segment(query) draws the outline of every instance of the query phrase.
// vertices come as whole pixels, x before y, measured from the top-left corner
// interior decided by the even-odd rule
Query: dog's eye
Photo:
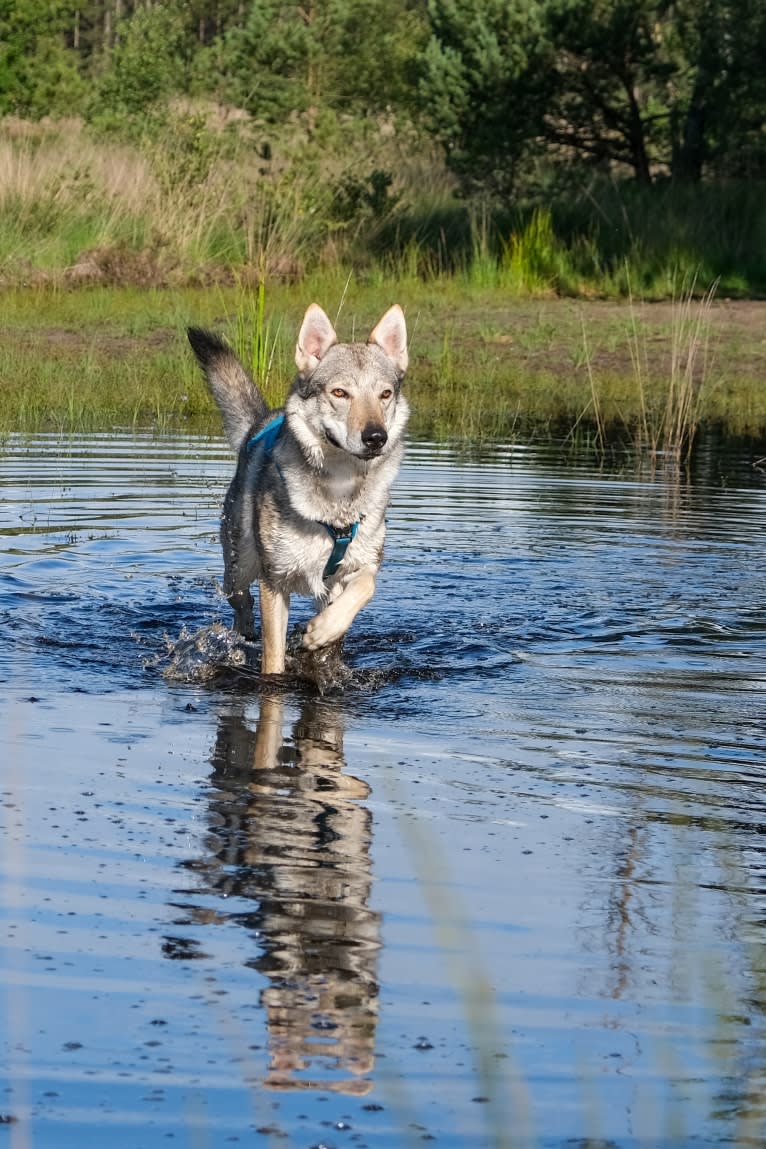
[[[349,393],[345,390],[341,388],[336,388],[332,390],[332,395],[337,398],[341,399],[345,399],[349,398]]]
[[[391,397],[393,393],[391,389],[385,389],[381,394],[381,399],[386,400]]]

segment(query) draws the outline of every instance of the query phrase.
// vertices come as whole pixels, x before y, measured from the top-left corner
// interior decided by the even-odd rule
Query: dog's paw
[[[310,651],[315,651],[327,646],[341,639],[348,628],[348,623],[344,613],[335,610],[333,604],[318,614],[307,623],[302,642],[303,647]]]

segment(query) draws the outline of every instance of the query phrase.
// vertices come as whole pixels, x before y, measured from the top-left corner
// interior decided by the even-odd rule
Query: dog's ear
[[[337,335],[327,315],[319,305],[311,304],[306,311],[298,337],[295,358],[300,376],[304,378],[311,374],[330,347],[337,343]]]
[[[385,313],[369,336],[368,343],[373,343],[379,346],[392,361],[402,377],[405,373],[408,365],[407,334],[404,315],[400,306],[396,303]]]

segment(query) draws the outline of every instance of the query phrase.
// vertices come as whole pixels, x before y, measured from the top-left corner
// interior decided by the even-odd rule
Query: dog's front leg
[[[303,640],[304,647],[312,651],[331,644],[341,638],[348,630],[357,614],[373,598],[376,582],[376,571],[372,568],[365,568],[357,573],[348,583],[338,597],[308,622]]]
[[[264,582],[260,580],[259,587],[262,651],[261,669],[263,674],[283,674],[285,669],[285,656],[289,606],[289,595],[273,590]]]

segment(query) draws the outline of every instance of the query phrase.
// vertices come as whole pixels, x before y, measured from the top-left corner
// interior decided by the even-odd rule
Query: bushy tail
[[[215,335],[201,328],[191,327],[186,330],[189,341],[204,372],[213,396],[221,412],[226,436],[233,448],[238,450],[255,425],[259,424],[268,414],[269,408],[253,380],[232,350]]]

